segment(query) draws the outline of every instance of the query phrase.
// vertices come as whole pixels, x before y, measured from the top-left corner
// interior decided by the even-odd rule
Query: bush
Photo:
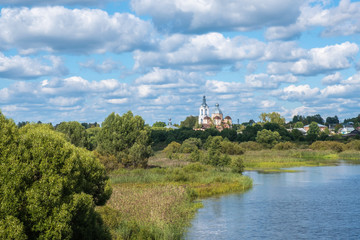
[[[205,167],[203,164],[199,163],[192,163],[190,164],[189,164],[183,167],[183,170],[187,172],[202,172],[207,171],[206,165]]]
[[[244,170],[245,166],[244,165],[244,161],[242,157],[238,157],[233,159],[232,158],[231,164],[231,168],[232,172],[242,174]]]
[[[346,149],[351,150],[355,150],[360,151],[360,140],[354,140],[346,144]]]
[[[234,143],[229,141],[222,141],[220,144],[221,148],[221,152],[226,154],[233,155],[239,155],[244,154],[245,150],[245,149],[241,147],[238,143]]]
[[[194,151],[195,149],[199,149],[200,148],[202,143],[200,139],[196,138],[188,138],[190,139],[186,139],[182,144],[180,148],[180,152],[183,153],[190,153]]]
[[[256,140],[256,141],[266,147],[272,147],[276,144],[278,143],[281,138],[280,134],[276,131],[266,130],[268,129],[263,129],[257,133]]]
[[[261,150],[263,149],[262,145],[256,142],[252,141],[247,141],[249,142],[243,142],[239,144],[239,146],[246,150],[253,151]]]
[[[312,143],[309,148],[315,150],[332,150],[337,152],[341,152],[345,150],[346,148],[345,144],[333,141],[317,141],[313,143]]]
[[[181,144],[174,141],[169,144],[168,145],[163,151],[169,159],[175,158],[174,157],[175,155],[180,152]]]
[[[293,149],[295,148],[295,144],[290,142],[281,142],[277,144],[273,147],[276,150],[286,150]]]

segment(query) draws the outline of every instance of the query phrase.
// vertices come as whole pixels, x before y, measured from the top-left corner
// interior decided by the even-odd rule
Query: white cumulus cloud
[[[110,15],[106,12],[98,9],[69,9],[59,6],[53,7],[19,8],[2,8],[0,19],[0,48],[7,49],[15,47],[22,53],[30,53],[42,50],[49,51],[77,53],[103,53],[108,51],[117,53],[150,47],[153,43],[153,36],[154,32],[152,26],[149,22],[144,21],[133,15],[127,13]]]

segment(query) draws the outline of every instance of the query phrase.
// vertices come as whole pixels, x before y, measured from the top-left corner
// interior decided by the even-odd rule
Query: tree
[[[69,121],[71,122],[62,122],[58,125],[56,127],[56,131],[64,133],[69,142],[70,142],[76,146],[81,147],[88,147],[87,138],[87,133],[85,127],[78,122],[74,121]]]
[[[120,116],[112,112],[104,121],[100,131],[97,136],[98,147],[97,149],[101,155],[112,155],[116,157],[116,159],[126,167],[143,167],[147,165],[147,162],[152,152],[150,144],[150,133],[149,129],[145,128],[145,121],[139,116],[133,116],[132,112],[130,111]],[[135,155],[135,149],[141,152]]]
[[[31,124],[16,130],[16,124],[0,115],[0,131],[6,135],[0,133],[0,239],[109,239],[110,235],[106,231],[101,219],[95,210],[95,205],[104,205],[111,195],[111,189],[104,168],[91,152],[74,146],[65,140],[62,134],[56,132],[47,125],[37,125]]]
[[[311,116],[307,116],[306,119],[308,123],[316,122],[320,124],[324,124],[324,120],[321,116],[320,114],[318,114]]]
[[[305,125],[301,122],[296,122],[294,126],[294,128],[303,128],[304,126]]]
[[[329,127],[330,124],[333,125],[339,124],[339,120],[337,116],[336,115],[333,117],[327,117],[326,119],[326,123]]]
[[[280,114],[276,112],[271,112],[273,113],[261,113],[261,115],[259,117],[261,122],[264,123],[271,122],[269,123],[274,123],[278,124],[282,126],[285,125],[285,118],[280,115]]]
[[[159,121],[155,122],[152,126],[153,127],[166,127],[166,123],[164,122],[157,122]]]
[[[257,142],[264,145],[265,146],[269,147],[273,147],[274,145],[278,143],[278,142],[281,138],[280,134],[278,132],[274,131],[274,132],[270,130],[263,129],[257,133],[256,142]]]
[[[191,128],[191,129],[195,127],[195,126],[198,121],[198,117],[196,116],[189,116],[183,121],[181,121],[180,126],[182,128]]]
[[[320,133],[320,129],[317,122],[312,122],[309,127],[309,131],[308,129],[306,139],[311,142],[315,141],[318,137]]]

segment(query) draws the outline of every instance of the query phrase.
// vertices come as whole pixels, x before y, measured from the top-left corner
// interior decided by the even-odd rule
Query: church
[[[201,127],[202,130],[207,129],[212,127],[213,126],[220,131],[221,131],[226,128],[232,128],[232,120],[230,116],[225,116],[227,117],[223,118],[223,114],[219,107],[219,106],[218,102],[215,106],[215,108],[210,117],[210,109],[206,102],[206,98],[207,97],[203,96],[203,101],[199,109],[199,113],[198,122]]]

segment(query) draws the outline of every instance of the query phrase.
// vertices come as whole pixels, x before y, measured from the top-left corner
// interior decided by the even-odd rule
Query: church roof
[[[212,119],[210,117],[206,116],[205,115],[204,119]]]
[[[215,103],[215,109],[213,113],[216,114],[222,114],[222,112],[219,107],[219,106],[218,102],[216,105]]]
[[[207,97],[203,96],[203,102],[201,106],[204,107],[208,107],[208,106],[206,102],[206,98]]]
[[[225,119],[230,119],[231,121],[231,117],[230,116],[226,116]]]
[[[222,119],[218,116],[215,116],[214,119],[220,119],[220,120]]]

